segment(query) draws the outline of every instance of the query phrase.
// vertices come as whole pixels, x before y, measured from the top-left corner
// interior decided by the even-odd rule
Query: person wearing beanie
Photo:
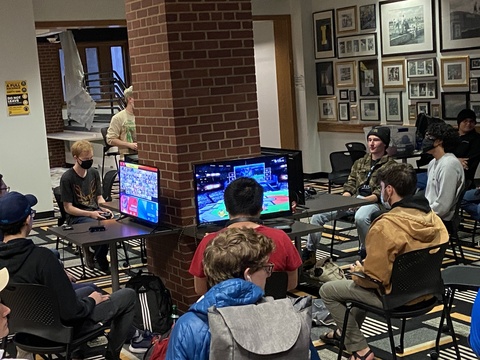
[[[460,138],[460,143],[453,152],[461,162],[465,172],[466,180],[470,180],[472,184],[475,176],[476,170],[480,162],[480,134],[475,131],[476,122],[476,115],[474,111],[470,109],[462,109],[457,116],[458,131]]]
[[[365,258],[365,240],[371,221],[372,214],[380,210],[380,186],[377,182],[377,171],[394,163],[396,161],[386,153],[390,140],[390,128],[383,126],[379,126],[371,128],[367,135],[367,145],[369,151],[364,157],[357,160],[353,165],[347,181],[343,187],[343,196],[353,196],[366,199],[374,202],[373,204],[365,205],[357,209],[333,211],[325,213],[313,215],[310,222],[315,225],[323,227],[325,223],[342,217],[346,215],[355,215],[355,223],[359,239],[359,251],[361,258]],[[303,266],[305,270],[314,266],[316,262],[316,250],[318,249],[322,236],[322,232],[313,233],[308,236],[307,245],[302,252]]]
[[[136,128],[134,110],[134,103],[133,86],[131,86],[124,91],[124,97],[126,104],[126,108],[113,116],[110,122],[109,129],[108,127],[106,138],[107,143],[111,146],[117,146],[121,155],[137,153]]]

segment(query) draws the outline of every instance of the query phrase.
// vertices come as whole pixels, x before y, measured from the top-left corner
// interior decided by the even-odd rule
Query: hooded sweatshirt
[[[214,286],[194,304],[190,308],[187,313],[180,317],[173,328],[168,345],[166,360],[208,360],[210,347],[210,334],[208,322],[208,308],[215,306],[219,308],[252,304],[256,303],[263,297],[264,293],[262,289],[253,283],[240,279],[228,279]]]
[[[58,300],[58,304],[60,309],[60,316],[65,325],[80,325],[85,318],[92,312],[95,306],[95,301],[89,297],[78,299],[66,274],[62,266],[52,251],[46,248],[35,246],[32,240],[23,238],[18,238],[5,243],[0,243],[0,268],[7,267],[10,277],[9,283],[22,283],[41,284],[47,286]]]
[[[372,223],[366,238],[366,249],[367,255],[364,262],[364,273],[375,279],[382,281],[388,295],[391,290],[390,280],[394,261],[396,257],[404,253],[438,245],[448,242],[449,236],[443,222],[431,209],[427,200],[424,196],[416,195],[406,197],[393,205],[390,211],[381,215]],[[365,288],[376,288],[375,284],[365,279],[354,277],[355,283]]]

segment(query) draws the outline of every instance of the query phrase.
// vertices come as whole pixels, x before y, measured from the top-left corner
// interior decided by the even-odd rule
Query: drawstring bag
[[[343,270],[330,259],[332,258],[324,258],[317,261],[315,267],[311,269],[306,271],[310,278],[317,280],[323,283],[330,281],[337,280],[345,280],[346,278]]]

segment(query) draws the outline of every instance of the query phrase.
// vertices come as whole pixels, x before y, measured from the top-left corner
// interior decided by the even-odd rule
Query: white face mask
[[[386,210],[390,210],[391,209],[391,205],[388,202],[388,198],[387,200],[385,199],[383,194],[385,193],[383,192],[381,192],[381,202],[383,206],[384,206]]]

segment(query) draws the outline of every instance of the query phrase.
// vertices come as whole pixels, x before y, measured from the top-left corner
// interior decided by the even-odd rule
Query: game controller
[[[113,214],[109,212],[101,212],[100,215],[106,219],[111,219],[113,216]]]

